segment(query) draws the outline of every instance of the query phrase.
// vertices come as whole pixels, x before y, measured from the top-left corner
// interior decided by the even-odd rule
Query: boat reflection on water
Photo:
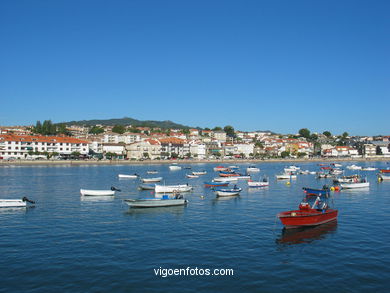
[[[114,196],[80,196],[80,200],[83,202],[109,202],[114,201]]]
[[[333,234],[337,229],[337,220],[313,227],[302,227],[298,228],[288,229],[283,228],[282,232],[281,237],[275,241],[279,244],[295,244],[308,243],[325,238],[327,234]]]
[[[125,215],[132,216],[132,217],[151,216],[160,216],[165,214],[165,215],[169,214],[177,216],[183,215],[185,209],[185,205],[181,205],[183,206],[170,206],[164,207],[144,208],[130,208],[125,211]]]

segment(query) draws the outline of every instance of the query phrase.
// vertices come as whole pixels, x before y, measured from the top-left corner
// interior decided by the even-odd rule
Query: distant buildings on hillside
[[[212,158],[252,158],[301,157],[305,158],[319,156],[330,158],[343,157],[390,157],[389,145],[390,141],[390,136],[366,137],[347,137],[342,145],[338,145],[337,137],[329,137],[319,134],[313,139],[306,139],[302,137],[290,135],[279,135],[268,132],[249,132],[235,131],[234,137],[229,136],[223,131],[191,129],[187,130],[176,129],[166,130],[157,128],[141,127],[126,127],[129,131],[121,134],[113,132],[113,126],[100,126],[104,131],[99,134],[90,134],[90,127],[71,126],[67,128],[72,136],[42,136],[31,133],[31,127],[15,126],[13,127],[0,127],[0,158],[8,159],[65,158],[92,157],[126,159],[133,160],[183,158],[203,159]]]

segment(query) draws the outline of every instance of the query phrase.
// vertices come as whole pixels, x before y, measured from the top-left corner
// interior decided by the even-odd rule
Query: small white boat
[[[181,170],[182,168],[182,167],[175,165],[171,165],[170,164],[169,169],[173,171],[174,170]]]
[[[160,177],[157,177],[153,178],[143,178],[140,180],[144,183],[148,183],[159,182],[164,178]]]
[[[83,196],[112,196],[114,195],[116,190],[94,190],[80,189],[80,194]]]
[[[254,172],[252,173],[256,172],[260,172],[260,169],[254,166],[250,166],[246,169],[247,173]]]
[[[159,172],[155,170],[151,170],[146,172],[148,173],[146,174],[156,174]]]
[[[356,174],[355,175],[339,177],[340,178],[336,178],[332,181],[335,183],[352,183],[360,180],[360,176]]]
[[[296,179],[297,177],[296,175],[292,174],[278,174],[280,175],[276,175],[276,179],[281,180]]]
[[[198,175],[190,174],[186,174],[186,177],[189,178],[199,178],[199,176]]]
[[[118,174],[118,177],[121,178],[134,179],[139,177],[139,175],[137,174]]]
[[[353,165],[349,165],[351,166],[347,166],[347,169],[354,170],[360,170],[363,168],[361,166]]]
[[[174,199],[166,198],[168,199],[162,198],[152,198],[148,199],[128,199],[124,200],[127,205],[131,208],[150,208],[163,207],[176,206],[185,205],[187,202],[187,200],[183,198]]]
[[[377,169],[378,168],[370,167],[367,167],[365,168],[360,169],[363,171],[376,171]]]
[[[218,166],[216,167],[214,167],[213,170],[216,171],[229,171],[229,168],[228,167]]]
[[[211,181],[216,182],[234,182],[238,180],[237,177],[218,177],[216,178],[215,178]]]
[[[231,189],[219,189],[215,191],[218,197],[222,197],[235,196],[239,195],[239,193],[243,190],[240,188],[235,188]]]
[[[251,179],[250,175],[244,175],[242,176],[236,176],[235,178],[239,180],[250,180]]]
[[[35,202],[30,200],[26,197],[21,198],[23,199],[0,199],[0,208],[17,208],[22,207],[20,208],[27,207],[27,203],[34,204]]]
[[[192,175],[203,175],[207,174],[207,171],[194,171],[193,170]]]
[[[330,172],[330,174],[335,175],[339,175],[343,173],[343,170],[336,168],[334,170],[333,168]]]
[[[334,163],[333,166],[336,167],[342,167],[342,165],[337,163]]]
[[[368,182],[363,182],[365,183],[361,182],[363,183],[343,183],[339,185],[344,189],[348,189],[361,188],[365,188],[369,187],[370,183]]]
[[[251,187],[264,187],[269,186],[269,182],[265,179],[265,181],[248,181],[248,186]]]
[[[192,190],[192,186],[191,186],[187,184],[182,184],[184,185],[156,185],[155,190],[156,193],[168,193],[185,192],[189,192]]]
[[[310,172],[309,170],[304,170],[306,171],[301,170],[300,172],[299,170],[299,174],[303,175],[307,175],[311,173]]]
[[[299,168],[301,167],[298,167],[293,165],[285,168],[284,167],[284,172],[286,173],[291,172],[295,172],[301,169]]]

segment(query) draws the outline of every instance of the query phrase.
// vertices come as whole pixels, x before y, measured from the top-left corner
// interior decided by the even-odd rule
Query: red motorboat
[[[327,197],[317,196],[311,206],[311,202],[313,201],[312,196],[306,196],[299,206],[299,209],[290,211],[282,212],[277,215],[281,221],[285,228],[293,228],[309,226],[314,226],[337,220],[338,210],[329,208]]]
[[[390,173],[390,169],[380,169],[380,173]]]

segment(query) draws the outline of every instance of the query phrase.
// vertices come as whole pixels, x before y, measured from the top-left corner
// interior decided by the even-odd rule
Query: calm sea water
[[[0,198],[20,198],[25,196],[36,201],[36,208],[9,210],[0,210],[0,292],[196,292],[200,291],[236,292],[240,290],[247,292],[387,292],[390,285],[390,234],[388,230],[390,222],[390,182],[377,183],[375,172],[363,172],[371,183],[370,189],[334,193],[334,202],[339,211],[338,222],[309,229],[284,232],[276,216],[278,212],[296,208],[303,196],[302,187],[322,187],[329,179],[316,180],[314,175],[300,175],[290,186],[283,181],[277,182],[274,175],[282,171],[284,163],[264,163],[256,165],[262,170],[253,177],[270,176],[270,188],[249,190],[244,180],[238,183],[244,190],[239,198],[217,199],[212,191],[203,187],[203,182],[218,176],[212,169],[216,164],[189,165],[193,170],[169,171],[167,165],[121,166],[0,166]],[[117,175],[121,173],[146,175],[146,170],[158,169],[159,174],[147,177],[163,176],[166,184],[189,183],[195,187],[193,192],[186,195],[190,203],[184,207],[129,210],[122,199],[154,196],[148,191],[138,191],[139,180],[119,180]],[[187,269],[234,269],[234,276],[156,276],[154,269]],[[79,193],[80,188],[93,189],[109,189],[112,185],[123,190],[111,199],[82,198]],[[185,173],[207,169],[208,174],[197,179],[185,179]],[[390,166],[385,162],[358,163],[354,164],[381,168]],[[300,168],[318,171],[319,167],[314,163],[302,163]],[[239,164],[243,171],[249,164]]]

